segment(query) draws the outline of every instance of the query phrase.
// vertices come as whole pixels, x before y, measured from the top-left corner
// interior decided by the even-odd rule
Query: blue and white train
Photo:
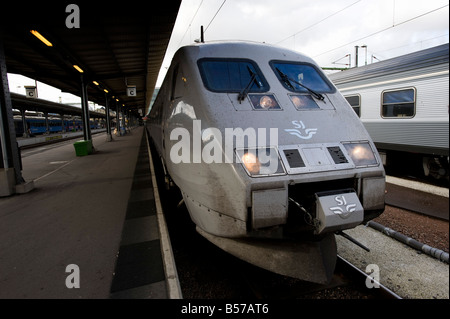
[[[72,120],[50,119],[48,121],[48,131],[47,126],[45,119],[42,117],[26,117],[25,121],[26,121],[27,130],[29,135],[37,135],[47,133],[51,133],[79,131],[83,130],[83,122],[79,119]],[[18,118],[14,118],[14,122],[16,137],[22,137],[24,133],[24,127],[22,118],[16,117]],[[101,128],[102,124],[95,122],[92,119],[90,122],[91,129]]]

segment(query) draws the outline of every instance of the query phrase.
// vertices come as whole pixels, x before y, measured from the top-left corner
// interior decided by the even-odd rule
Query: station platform
[[[433,186],[413,181],[409,181],[389,176],[386,176],[386,204],[391,206],[398,207],[444,220],[449,221],[449,189],[447,188]]]
[[[65,132],[45,134],[38,135],[31,137],[26,138],[22,137],[17,137],[17,146],[23,149],[30,147],[33,147],[38,144],[53,142],[58,142],[71,139],[78,138],[83,138],[83,131],[78,131],[76,132]],[[92,129],[90,134],[98,134],[96,133],[106,132],[106,129]]]
[[[92,155],[76,157],[73,142],[66,142],[44,149],[37,148],[22,156],[23,176],[26,181],[34,180],[35,188],[30,193],[0,198],[0,299],[25,298],[38,299],[44,298],[73,299],[146,298],[182,298],[168,236],[159,202],[159,196],[153,187],[155,180],[150,168],[150,159],[144,127],[139,127],[120,137],[113,136],[113,141],[107,142],[105,133],[98,134],[92,139],[95,151]]]

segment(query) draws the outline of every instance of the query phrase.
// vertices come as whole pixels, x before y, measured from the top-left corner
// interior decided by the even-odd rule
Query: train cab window
[[[319,93],[333,93],[333,87],[323,75],[311,64],[281,61],[271,61],[270,64],[277,77],[283,86],[290,91],[305,93],[311,93],[311,91]]]
[[[352,95],[344,96],[347,101],[353,109],[358,116],[359,117],[360,117],[361,101],[361,97],[358,93],[358,95]]]
[[[203,82],[207,89],[214,92],[239,93],[249,85],[250,85],[248,92],[260,93],[269,91],[269,86],[262,73],[254,61],[243,59],[234,59],[212,58],[199,59],[198,64]],[[253,75],[255,75],[255,80],[251,82]]]
[[[409,89],[382,91],[382,117],[387,118],[396,118],[403,117],[410,118],[415,115],[415,91],[414,87]]]

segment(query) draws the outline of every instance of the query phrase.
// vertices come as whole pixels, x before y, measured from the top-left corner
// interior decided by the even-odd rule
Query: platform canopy
[[[88,99],[99,104],[105,105],[105,91],[111,97],[119,100],[117,105],[137,113],[141,108],[144,116],[147,112],[159,73],[173,29],[180,5],[181,0],[167,0],[163,1],[79,1],[76,6],[71,5],[75,1],[36,1],[32,2],[14,1],[7,1],[1,4],[0,35],[4,45],[8,73],[17,73],[37,80],[73,94],[81,96],[81,75],[88,86]],[[136,87],[135,95],[127,96],[127,87]],[[45,40],[36,35],[34,31],[38,32]]]

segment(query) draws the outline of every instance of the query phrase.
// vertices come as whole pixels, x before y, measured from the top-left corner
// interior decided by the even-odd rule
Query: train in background
[[[215,245],[243,260],[273,272],[317,283],[330,282],[336,264],[337,252],[335,235],[381,215],[385,206],[385,171],[373,141],[354,111],[317,64],[310,58],[297,52],[261,43],[241,42],[210,42],[182,47],[177,51],[146,121],[146,127],[155,151],[161,160],[167,186],[176,185],[180,190],[185,204],[198,232]]]
[[[423,174],[438,179],[444,179],[448,181],[449,175],[449,43],[442,45],[364,66],[343,71],[329,75],[330,79],[345,97],[362,121],[378,149],[388,170],[389,166],[396,170],[400,170],[409,166],[415,169],[423,169]]]
[[[62,119],[48,119],[49,133],[56,133],[64,131],[65,132],[80,131],[84,128],[81,119],[77,119],[71,120],[65,119],[62,123]],[[33,117],[27,116],[26,121],[29,134],[34,135],[45,134],[47,130],[45,118],[41,117]],[[14,122],[16,137],[22,137],[24,133],[23,121],[21,117],[14,117]],[[91,120],[90,123],[91,129],[103,128],[105,124],[95,121]],[[62,126],[64,123],[64,127]]]

